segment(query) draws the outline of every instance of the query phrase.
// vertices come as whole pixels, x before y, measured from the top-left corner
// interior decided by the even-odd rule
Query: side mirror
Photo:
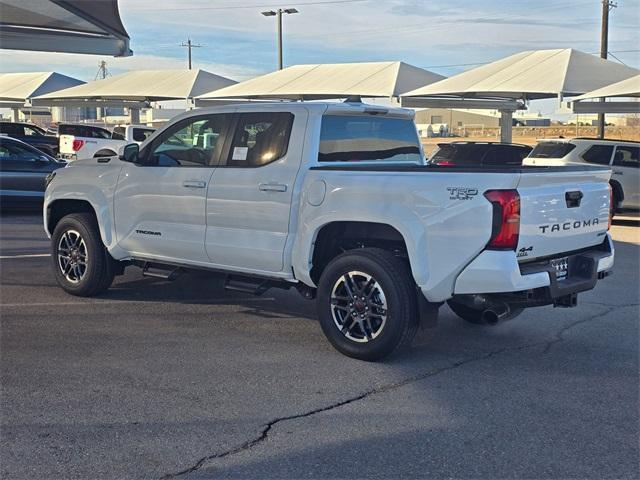
[[[137,163],[138,159],[139,151],[139,145],[136,143],[133,143],[123,146],[119,154],[120,160],[132,163]]]

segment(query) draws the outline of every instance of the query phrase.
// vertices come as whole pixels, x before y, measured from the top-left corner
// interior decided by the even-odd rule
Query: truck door
[[[209,263],[204,246],[206,224],[205,211],[207,190],[211,176],[219,161],[226,132],[230,125],[232,113],[222,113],[189,117],[171,126],[140,152],[139,164],[125,164],[120,174],[115,195],[115,220],[117,240],[120,246],[131,253],[134,257],[159,259],[181,263]]]
[[[236,113],[234,130],[223,160],[212,176],[207,195],[207,217],[206,250],[212,264],[219,267],[256,272],[282,272],[284,263],[283,256],[287,240],[294,184],[300,167],[308,113],[299,109],[295,114],[289,112],[267,111],[260,113]]]

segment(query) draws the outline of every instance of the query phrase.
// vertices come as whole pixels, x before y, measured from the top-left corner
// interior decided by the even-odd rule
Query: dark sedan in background
[[[55,136],[48,135],[44,129],[32,124],[24,122],[0,122],[0,134],[9,136],[24,142],[36,148],[52,157],[56,157],[59,151],[59,139]]]
[[[511,165],[516,166],[522,165],[522,161],[531,152],[532,147],[525,145],[508,143],[490,142],[470,142],[459,141],[448,143],[439,143],[437,150],[430,156],[428,163],[445,166],[474,166],[478,167],[503,166]]]
[[[44,194],[46,176],[58,168],[63,168],[66,164],[19,140],[9,137],[0,135],[0,205],[4,208],[36,208],[42,205]]]

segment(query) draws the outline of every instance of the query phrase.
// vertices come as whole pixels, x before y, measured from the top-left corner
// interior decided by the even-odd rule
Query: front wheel
[[[416,289],[410,271],[403,261],[387,251],[375,248],[364,248],[343,253],[334,259],[323,271],[318,287],[318,304],[320,323],[325,336],[336,349],[347,356],[363,360],[372,361],[379,360],[409,345],[415,335],[418,325]]]
[[[63,217],[55,227],[52,237],[52,255],[54,274],[59,285],[68,293],[78,296],[94,296],[108,289],[113,280],[115,272],[114,266],[115,262],[106,250],[101,239],[97,223],[93,215],[86,213],[75,213]]]

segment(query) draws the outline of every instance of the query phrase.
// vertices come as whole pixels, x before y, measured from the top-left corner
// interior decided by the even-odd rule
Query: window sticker
[[[247,160],[248,152],[248,147],[235,147],[233,151],[232,160],[238,160],[242,161]]]

